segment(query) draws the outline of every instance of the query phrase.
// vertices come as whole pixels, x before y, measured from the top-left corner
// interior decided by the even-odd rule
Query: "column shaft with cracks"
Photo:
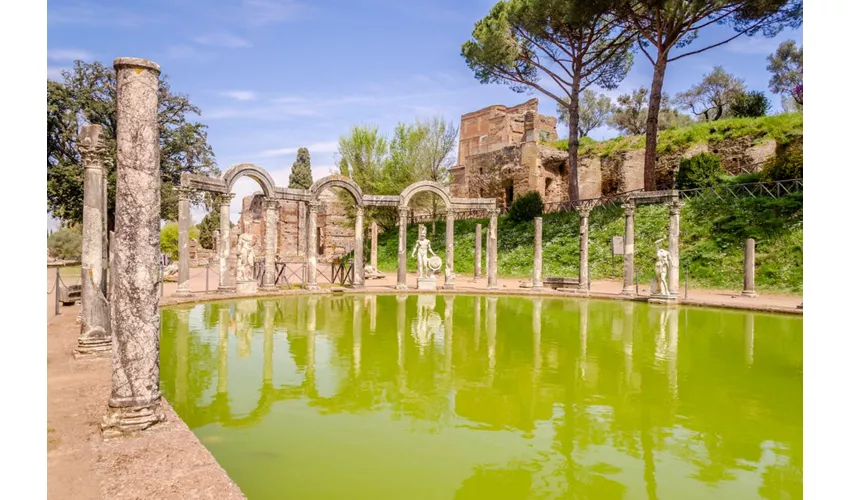
[[[669,203],[669,233],[668,250],[670,254],[671,264],[668,276],[668,287],[670,295],[676,296],[679,288],[679,229],[680,215],[682,203],[677,198]]]
[[[533,261],[532,284],[532,290],[539,291],[543,289],[542,276],[542,217],[534,217],[534,246]]]
[[[320,205],[319,201],[312,201],[308,203],[307,220],[307,281],[306,290],[314,290],[318,289],[317,280],[317,215]]]
[[[475,239],[474,262],[474,271],[473,280],[474,282],[481,278],[481,263],[482,241],[482,228],[481,224],[476,224],[475,229]]]
[[[116,223],[111,307],[113,352],[112,357],[112,385],[107,410],[100,425],[105,438],[114,437],[142,430],[164,420],[159,383],[159,341],[160,327],[159,304],[160,228],[160,158],[158,116],[158,91],[159,65],[142,59],[118,57],[114,64],[116,75],[116,107],[117,177],[115,217]]]
[[[219,285],[218,290],[224,293],[228,293],[235,290],[234,280],[230,273],[229,259],[231,247],[230,243],[230,203],[234,196],[233,194],[222,194],[218,196],[220,216],[219,266]]]
[[[407,241],[406,231],[407,227],[408,211],[408,207],[399,207],[398,212],[399,216],[398,257],[397,280],[396,289],[401,290],[407,290],[406,273]]]
[[[445,246],[446,244],[445,257],[446,260],[445,265],[446,269],[450,269],[454,273],[454,211],[449,207],[447,207],[446,211]],[[446,281],[444,284],[444,288],[450,290],[455,288],[453,278],[449,280],[448,272],[444,277]]]
[[[364,209],[359,205],[356,209],[354,242],[355,246],[354,251],[354,265],[353,288],[363,288],[365,277],[363,263],[364,257],[363,253],[364,247],[363,223]]]
[[[583,205],[579,207],[580,223],[580,243],[579,276],[579,291],[589,291],[589,286],[588,248],[589,228],[589,218],[591,207],[587,205]]]
[[[271,289],[275,288],[275,273],[276,275],[275,263],[277,252],[276,246],[277,240],[278,201],[273,199],[264,199],[265,219],[265,239],[264,237],[265,262],[264,279],[262,284],[262,288],[267,289]]]
[[[497,230],[499,210],[494,209],[489,211],[489,225],[487,237],[487,271],[488,289],[494,289],[498,288],[497,273]]]
[[[179,258],[178,263],[178,287],[175,296],[187,296],[191,295],[189,285],[190,272],[189,265],[189,234],[191,222],[190,207],[191,191],[184,188],[178,188],[178,254]]]
[[[624,257],[624,283],[622,292],[622,296],[633,297],[637,294],[634,280],[634,228],[635,206],[633,202],[628,201],[623,204],[625,215]]]

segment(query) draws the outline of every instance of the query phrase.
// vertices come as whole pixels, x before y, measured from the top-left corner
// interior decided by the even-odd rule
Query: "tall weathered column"
[[[278,201],[274,199],[264,199],[265,219],[265,225],[264,252],[265,264],[264,279],[261,288],[269,290],[275,288],[275,273],[276,275],[275,263],[277,252],[277,232],[278,210]]]
[[[353,280],[353,288],[362,288],[365,282],[363,259],[364,261],[363,250],[364,243],[363,232],[363,208],[358,206],[356,210],[355,223],[354,273]]]
[[[636,294],[636,290],[634,280],[634,226],[635,206],[633,202],[628,201],[623,204],[625,215],[624,255],[624,282],[622,295],[633,298]]]
[[[755,240],[751,238],[746,240],[744,264],[744,286],[742,294],[745,297],[756,297],[755,284]]]
[[[191,296],[189,284],[189,234],[191,222],[190,209],[191,190],[184,188],[178,188],[178,287],[175,296]]]
[[[534,246],[533,261],[532,284],[532,290],[539,291],[543,289],[542,278],[542,217],[534,217]]]
[[[218,198],[220,215],[219,270],[219,284],[218,291],[226,293],[236,290],[230,271],[229,264],[229,259],[231,247],[230,236],[230,204],[235,194],[227,193],[229,194],[220,194]]]
[[[370,263],[371,267],[375,270],[377,270],[378,252],[378,229],[377,224],[374,220],[371,224],[371,242]]]
[[[109,298],[108,285],[109,256],[108,217],[108,170],[107,166],[110,162],[105,158],[102,179],[102,187],[103,191],[102,204],[102,230],[103,234],[102,243],[102,261],[103,277],[101,280],[101,290],[105,297]]]
[[[446,207],[446,221],[445,246],[446,244],[445,257],[446,260],[445,264],[446,268],[454,272],[454,212],[450,207]],[[444,287],[446,289],[455,289],[454,278],[449,279],[446,273]]]
[[[117,58],[114,63],[116,74],[116,102],[117,182],[115,217],[116,223],[111,307],[113,351],[112,356],[112,387],[107,410],[101,424],[104,437],[113,437],[145,429],[165,419],[159,386],[159,339],[160,327],[158,286],[160,257],[160,189],[159,134],[157,117],[159,65],[146,60],[134,58]]]
[[[318,290],[317,279],[317,215],[320,205],[319,201],[310,201],[308,204],[307,219],[307,281],[306,290]]]
[[[681,206],[681,202],[677,198],[669,203],[669,249],[671,264],[668,276],[668,288],[671,295],[677,295],[679,287],[679,226]]]
[[[497,275],[497,231],[498,217],[499,213],[498,209],[493,209],[489,211],[490,218],[487,239],[487,256],[488,258],[487,267],[488,289],[494,289],[498,288]]]
[[[406,281],[407,275],[406,271],[407,241],[406,231],[408,216],[408,207],[399,207],[398,212],[399,216],[398,245],[398,257],[397,280],[396,289],[401,290],[407,290],[407,285]]]
[[[476,282],[481,276],[481,263],[482,241],[482,228],[481,224],[476,224],[475,231],[475,239],[474,262],[474,272],[473,281]]]
[[[104,237],[103,215],[104,211],[104,159],[106,152],[101,125],[89,125],[82,127],[79,137],[78,146],[84,168],[84,195],[82,249],[82,278],[81,331],[74,353],[76,357],[88,357],[108,354],[111,349],[111,340],[109,314],[103,285],[106,278],[103,267]]]
[[[589,290],[588,248],[589,226],[589,218],[591,207],[584,204],[579,207],[580,223],[580,238],[579,273],[579,290],[585,292]]]

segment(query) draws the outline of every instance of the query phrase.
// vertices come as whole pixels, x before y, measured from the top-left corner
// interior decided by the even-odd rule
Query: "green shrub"
[[[199,243],[203,249],[212,249],[214,245],[214,232],[219,229],[220,223],[220,213],[218,207],[217,207],[206,215],[198,226],[199,230]]]
[[[721,167],[719,157],[710,153],[701,153],[689,158],[682,158],[677,176],[676,183],[678,189],[692,189],[716,185],[721,183],[724,172]]]
[[[798,179],[803,177],[803,153],[802,136],[793,136],[783,143],[777,143],[776,154],[774,158],[766,164],[762,171],[763,178],[768,181],[775,181],[793,179]]]
[[[65,260],[79,260],[81,257],[81,225],[72,226],[61,228],[48,236],[48,248],[52,256],[58,259]]]
[[[543,214],[544,206],[543,201],[538,191],[530,191],[516,199],[510,207],[507,216],[508,220],[516,223],[530,221]]]
[[[730,107],[731,115],[735,117],[752,117],[750,118],[765,116],[770,109],[771,105],[769,101],[763,92],[754,91],[742,93],[736,95],[733,100]]]
[[[172,260],[178,259],[178,224],[175,222],[168,222],[161,230],[160,236],[161,252],[162,253],[170,256]]]

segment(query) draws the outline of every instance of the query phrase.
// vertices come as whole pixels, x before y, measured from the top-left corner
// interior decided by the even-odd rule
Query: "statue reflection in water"
[[[433,343],[438,346],[442,346],[444,333],[442,328],[443,324],[442,319],[439,314],[435,311],[437,295],[427,294],[417,296],[417,315],[414,319],[411,325],[413,336],[421,354],[423,354],[426,347]]]

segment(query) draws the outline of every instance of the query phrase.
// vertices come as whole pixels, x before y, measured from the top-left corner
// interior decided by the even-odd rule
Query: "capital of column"
[[[313,212],[318,211],[321,205],[321,202],[312,200],[308,202],[308,209]]]
[[[629,201],[625,203],[624,202],[623,206],[625,213],[626,216],[631,217],[635,215],[635,206],[633,202]]]
[[[102,125],[86,125],[81,128],[78,138],[77,145],[85,169],[104,169],[104,160],[106,156],[106,148],[104,139]]]
[[[592,207],[590,204],[586,203],[581,203],[578,207],[578,209],[579,213],[582,218],[586,218],[589,217]]]
[[[490,208],[492,209],[488,209],[488,213],[489,217],[498,217],[500,214],[500,210],[497,208]]]
[[[234,193],[222,193],[218,195],[218,204],[221,205],[225,205],[229,206],[235,195]]]
[[[263,208],[266,210],[276,210],[278,207],[278,203],[279,203],[277,199],[269,198],[265,198],[263,201]]]
[[[363,217],[364,213],[364,211],[363,207],[359,206],[357,206],[356,209],[356,216],[361,217]]]
[[[189,201],[194,191],[193,189],[181,186],[176,188],[178,195],[178,201]]]
[[[453,217],[456,213],[456,211],[452,208],[447,207],[445,211],[446,215],[446,217],[452,216]]]
[[[672,201],[667,204],[670,211],[670,215],[680,215],[680,213],[683,203],[679,200],[678,199]]]

